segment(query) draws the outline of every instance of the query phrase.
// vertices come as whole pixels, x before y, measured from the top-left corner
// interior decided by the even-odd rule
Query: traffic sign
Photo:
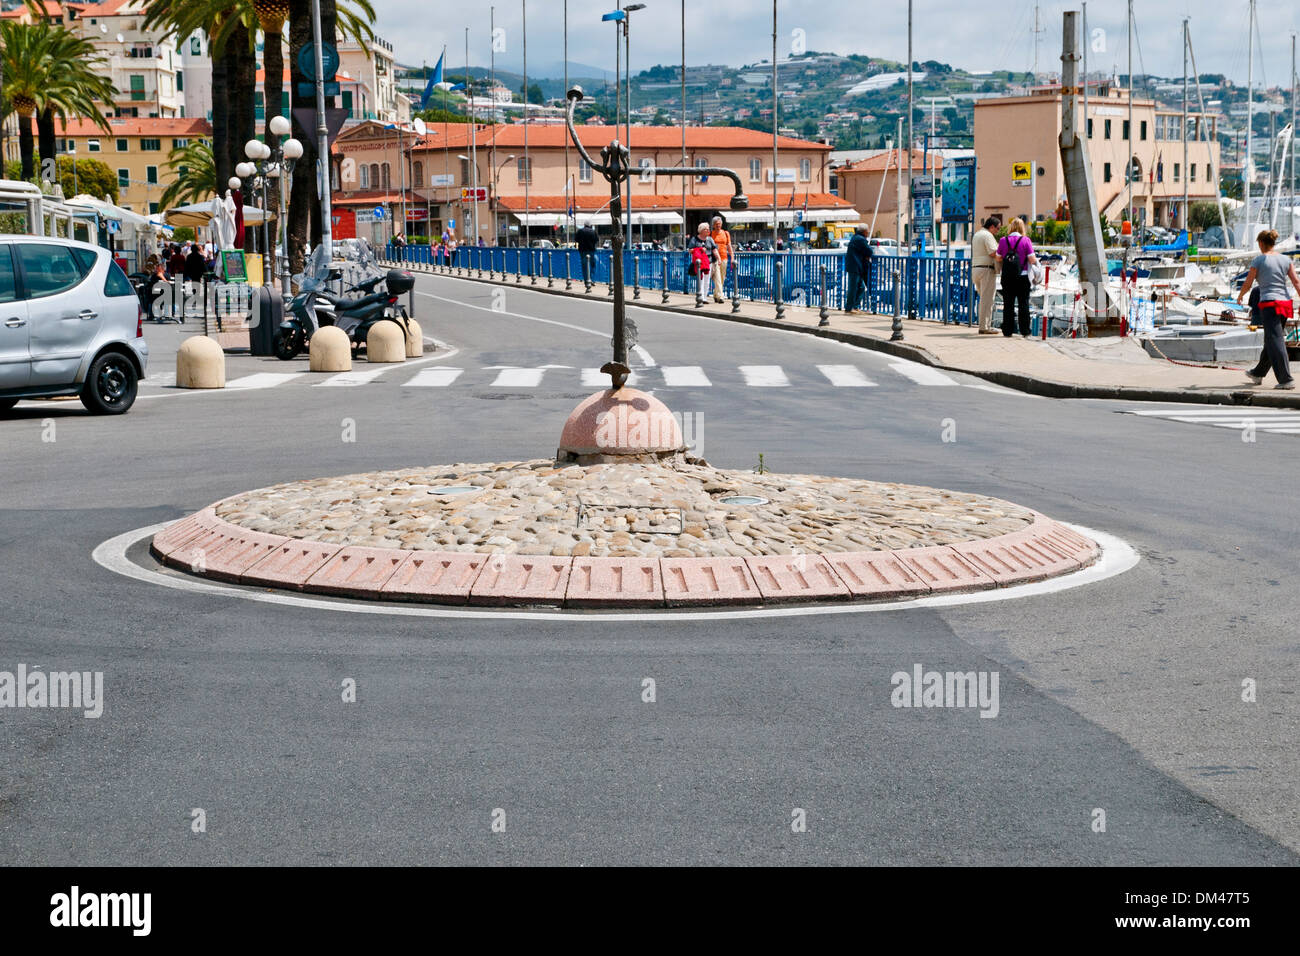
[[[1028,186],[1032,183],[1033,165],[1032,161],[1012,163],[1012,186]]]
[[[328,82],[334,80],[336,72],[340,64],[339,54],[334,44],[324,43],[322,47],[322,64],[324,72],[324,81]],[[298,64],[300,73],[308,79],[313,81],[317,80],[315,65],[315,44],[305,44],[298,54]]]
[[[312,143],[316,143],[317,110],[310,107],[300,107],[293,110],[293,114],[304,134]],[[326,122],[328,143],[332,145],[344,125],[348,114],[347,110],[340,108],[326,108]]]
[[[378,206],[373,209],[372,214],[374,221],[383,221],[385,218],[385,211],[382,206]]]

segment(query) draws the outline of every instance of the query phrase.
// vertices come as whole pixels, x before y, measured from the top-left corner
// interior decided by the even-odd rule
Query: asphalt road
[[[322,387],[301,361],[230,357],[227,378],[251,386],[197,394],[168,387],[179,329],[148,326],[153,375],[129,415],[92,419],[77,402],[23,403],[0,427],[0,668],[104,671],[104,716],[90,720],[68,710],[0,708],[0,860],[13,863],[711,863],[1296,864],[1300,840],[1297,598],[1293,584],[1297,515],[1289,500],[1300,436],[1237,431],[1119,413],[1130,405],[1031,398],[808,336],[638,309],[638,383],[692,419],[702,454],[715,466],[820,473],[893,480],[992,494],[1125,539],[1142,554],[1132,571],[1086,587],[1014,601],[872,613],[687,621],[664,615],[634,622],[390,616],[261,603],[132,581],[93,562],[90,552],[110,537],[185,515],[225,495],[281,481],[435,462],[510,460],[551,455],[567,412],[595,387],[581,377],[608,359],[609,306],[441,277],[420,277],[416,316],[449,349],[351,387]],[[970,710],[893,708],[891,674],[924,669],[998,672],[1001,698],[995,720]],[[206,833],[191,831],[193,809],[206,811]],[[794,809],[806,810],[807,832],[792,832]],[[342,702],[344,680],[356,680],[357,702]],[[1257,682],[1256,702],[1242,702],[1244,679]],[[656,702],[642,702],[645,677],[655,680]]]

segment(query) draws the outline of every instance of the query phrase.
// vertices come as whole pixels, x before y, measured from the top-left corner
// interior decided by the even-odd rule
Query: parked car
[[[551,240],[547,239],[534,239],[530,244],[533,249],[553,249],[557,248],[556,244]]]
[[[874,251],[880,254],[893,255],[899,254],[899,243],[894,239],[877,237],[868,240]]]
[[[135,289],[107,250],[90,244],[66,239],[18,235],[0,236],[0,413],[10,410],[19,400],[77,395],[91,413],[120,414],[130,409],[136,397],[139,381],[146,373],[148,349],[143,337],[143,311]]]

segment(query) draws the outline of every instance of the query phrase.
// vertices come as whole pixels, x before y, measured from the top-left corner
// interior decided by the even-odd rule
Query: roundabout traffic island
[[[292,482],[235,495],[167,527],[153,538],[155,558],[186,572],[245,585],[377,600],[463,605],[601,608],[775,605],[797,602],[888,601],[1027,584],[1078,571],[1099,558],[1096,542],[1040,513],[996,498],[918,486],[815,475],[764,474],[715,468],[686,452],[677,423],[657,399],[626,387],[593,394],[570,415],[555,459],[423,467]]]

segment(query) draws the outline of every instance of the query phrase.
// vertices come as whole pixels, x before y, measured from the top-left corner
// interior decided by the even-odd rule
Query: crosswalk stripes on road
[[[492,387],[511,387],[532,388],[540,386],[547,368],[507,368],[499,371],[497,376],[491,384]]]
[[[273,373],[264,372],[252,374],[226,382],[225,389],[248,390],[272,388],[298,378],[306,373],[299,372],[287,373]]]
[[[790,382],[781,366],[739,366],[739,370],[744,380],[746,385],[753,387],[789,387]]]
[[[1123,413],[1150,419],[1158,419],[1180,423],[1240,430],[1250,427],[1257,431],[1279,434],[1300,434],[1300,410],[1261,408],[1188,405],[1178,409],[1157,409],[1143,408],[1121,409]]]
[[[867,378],[856,366],[848,365],[816,365],[818,369],[834,387],[875,387],[877,383]]]
[[[448,387],[463,373],[463,369],[450,367],[437,367],[421,370],[414,378],[402,384],[411,387]]]
[[[349,387],[367,384],[387,372],[393,367],[389,364],[382,364],[375,367],[352,371],[338,373],[321,382],[316,383],[317,387]]]
[[[890,364],[890,368],[894,371],[919,385],[928,386],[956,386],[957,382],[942,372],[931,367],[909,362],[895,362]]]
[[[709,387],[713,384],[700,366],[683,366],[679,367],[663,366],[662,370],[665,387]]]

